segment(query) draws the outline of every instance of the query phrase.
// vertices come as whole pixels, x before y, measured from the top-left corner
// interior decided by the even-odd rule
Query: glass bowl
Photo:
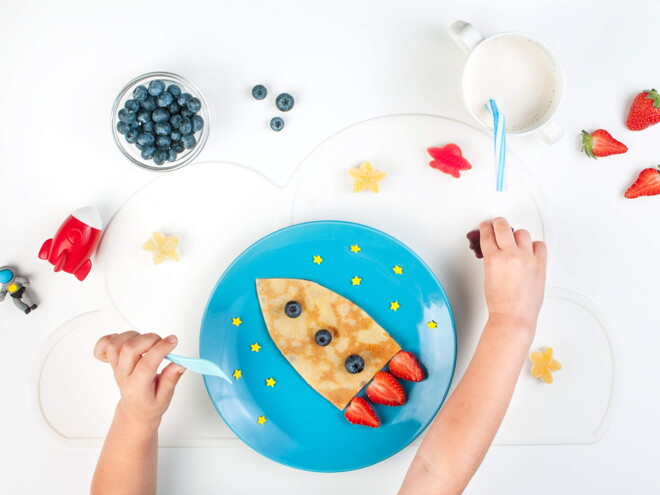
[[[205,99],[197,87],[179,75],[166,72],[152,72],[137,77],[124,86],[115,100],[112,109],[111,119],[113,136],[116,144],[125,157],[138,166],[147,170],[161,172],[176,170],[193,161],[203,149],[207,141],[209,132],[209,109]],[[124,136],[117,130],[118,114],[119,109],[123,108],[126,101],[132,98],[134,89],[140,85],[148,86],[150,82],[157,79],[163,80],[167,88],[170,84],[176,84],[181,88],[182,92],[186,92],[199,99],[202,107],[198,113],[205,121],[202,130],[194,133],[197,144],[191,149],[186,149],[178,155],[174,162],[167,161],[162,165],[158,165],[151,159],[147,160],[143,159],[140,150],[133,144],[127,142]]]

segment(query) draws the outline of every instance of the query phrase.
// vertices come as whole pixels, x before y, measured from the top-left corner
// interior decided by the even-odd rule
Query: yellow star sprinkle
[[[238,369],[234,370],[234,371],[232,376],[237,380],[242,377],[242,370]]]
[[[394,311],[397,311],[400,307],[400,305],[398,301],[395,301],[390,304],[390,309]]]
[[[535,378],[539,378],[544,382],[548,384],[553,382],[552,372],[559,370],[563,367],[561,365],[557,360],[553,359],[553,348],[545,348],[542,352],[534,351],[530,353],[530,358],[532,362],[531,375]]]
[[[386,177],[386,174],[375,169],[373,167],[370,162],[363,162],[359,168],[349,170],[349,173],[353,180],[353,192],[359,192],[364,190],[368,190],[378,194],[379,190],[379,182]]]
[[[432,320],[427,323],[428,328],[433,329],[437,328],[438,326],[437,322],[436,322],[433,320]]]
[[[232,325],[236,326],[237,327],[241,325],[242,323],[242,319],[241,321],[240,317],[234,317],[236,318],[232,318]]]
[[[257,421],[259,425],[264,425],[267,420],[265,416],[259,416]]]
[[[175,236],[166,236],[159,232],[154,232],[151,239],[150,239],[141,246],[143,250],[153,253],[153,260],[154,264],[159,264],[168,259],[175,261],[179,261],[180,259],[176,249],[180,239]]]
[[[276,385],[276,380],[271,377],[267,379],[266,380],[266,385],[269,387],[274,387],[275,383]]]
[[[323,261],[322,257],[320,255],[317,255],[313,256],[313,262],[316,264],[320,265]]]
[[[258,351],[262,348],[261,347],[258,343],[255,343],[250,346],[251,347],[251,351],[256,352],[260,352]]]
[[[351,279],[352,285],[357,286],[355,285],[360,285],[362,279],[357,276],[355,276],[355,277]]]
[[[399,275],[403,274],[403,268],[398,265],[396,265],[391,269],[393,270],[395,274]]]
[[[357,253],[362,249],[358,246],[360,245],[352,245],[351,244],[350,249],[353,253]]]

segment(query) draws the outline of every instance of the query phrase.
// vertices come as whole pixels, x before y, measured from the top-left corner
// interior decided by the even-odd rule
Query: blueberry
[[[155,137],[153,134],[144,132],[139,134],[137,138],[137,142],[145,146],[152,145],[153,145],[155,141]]]
[[[195,135],[189,134],[188,135],[184,135],[182,139],[182,142],[185,148],[190,149],[194,148],[196,144],[196,140],[194,136]]]
[[[136,112],[140,109],[140,102],[134,99],[130,99],[125,102],[124,107],[129,110]]]
[[[183,117],[179,125],[179,130],[184,136],[192,133],[192,121],[188,118]]]
[[[180,153],[184,151],[185,149],[184,145],[179,141],[177,141],[172,143],[172,150],[177,151],[175,152]]]
[[[165,135],[160,135],[156,140],[156,145],[159,147],[169,148],[171,145],[171,138]]]
[[[364,360],[361,356],[356,354],[352,354],[346,358],[345,363],[345,367],[348,372],[352,374],[356,374],[362,372],[364,368]]]
[[[259,85],[254,86],[252,89],[252,95],[255,99],[259,100],[263,100],[267,95],[267,90],[265,86],[259,84]]]
[[[294,98],[290,94],[286,93],[282,93],[276,97],[276,105],[279,110],[283,112],[286,112],[292,109],[294,105]]]
[[[151,112],[154,111],[157,107],[157,105],[154,97],[150,96],[148,96],[145,100],[140,102],[141,107],[146,110]]]
[[[182,117],[188,118],[192,118],[195,114],[196,113],[192,111],[186,107],[181,110],[181,113]]]
[[[199,112],[201,108],[201,102],[198,98],[194,97],[187,101],[187,108],[191,111],[195,113]]]
[[[317,345],[322,346],[327,346],[332,340],[332,335],[330,331],[323,329],[322,330],[318,330],[315,334],[315,341]]]
[[[137,119],[139,122],[144,123],[151,121],[151,114],[148,110],[142,109],[140,109],[137,113]]]
[[[172,101],[166,108],[170,113],[172,115],[180,114],[181,108],[176,101]]]
[[[143,101],[147,98],[148,94],[147,88],[143,85],[139,85],[134,89],[133,94],[133,98],[139,102]]]
[[[144,150],[145,146],[139,143],[135,143],[135,147],[139,150],[141,151]]]
[[[179,130],[173,129],[175,130],[172,130],[169,136],[174,141],[179,141],[182,137],[183,136],[181,132]]]
[[[297,318],[302,312],[302,308],[300,303],[296,301],[290,301],[285,304],[284,311],[287,316],[291,318]]]
[[[154,163],[158,164],[156,165],[161,165],[167,160],[168,156],[168,152],[162,149],[157,149],[154,153],[153,157]]]
[[[120,134],[125,135],[130,129],[129,125],[123,121],[119,121],[116,125],[117,130]]]
[[[136,129],[131,129],[126,133],[125,137],[127,142],[131,144],[135,144],[137,141],[138,135],[140,134],[138,130]]]
[[[202,117],[198,115],[194,115],[192,119],[193,131],[194,132],[198,132],[202,130],[204,125],[204,121]]]
[[[174,115],[170,118],[170,122],[171,124],[174,129],[178,129],[183,119],[184,118],[180,115]]]
[[[124,122],[128,124],[129,123],[136,119],[136,114],[132,111],[123,108],[119,110],[118,114],[119,120]]]
[[[154,80],[149,83],[148,89],[148,93],[153,96],[157,96],[161,94],[164,90],[165,86],[162,80]]]
[[[162,92],[161,94],[156,97],[156,102],[159,107],[166,107],[171,103],[172,103],[174,99],[172,95],[170,93],[166,92]]]
[[[146,122],[143,124],[142,125],[142,132],[149,133],[153,133],[155,124],[154,122],[150,120],[151,121]]]
[[[166,110],[162,108],[157,108],[152,114],[152,120],[157,123],[159,122],[163,122],[169,120],[170,116],[169,112]]]
[[[171,125],[170,123],[165,121],[166,122],[159,122],[155,124],[154,128],[156,135],[161,136],[167,136],[171,133],[172,129]]]
[[[167,92],[169,92],[173,97],[177,98],[181,95],[182,91],[180,87],[178,85],[172,84],[167,88]]]
[[[283,129],[284,125],[284,120],[280,117],[275,117],[271,119],[270,124],[271,129],[277,132],[281,131]]]
[[[145,146],[141,153],[141,157],[146,160],[152,159],[156,150],[157,149],[153,146]]]
[[[177,100],[178,104],[182,107],[186,107],[187,103],[192,97],[193,96],[188,93],[182,93],[178,98]]]
[[[172,162],[176,161],[177,157],[177,153],[174,149],[170,149],[168,152],[168,156],[167,161]]]

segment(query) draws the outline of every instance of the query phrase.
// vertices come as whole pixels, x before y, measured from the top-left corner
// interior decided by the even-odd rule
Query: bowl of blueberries
[[[126,85],[115,100],[112,111],[112,126],[114,139],[121,152],[132,162],[142,168],[153,171],[170,171],[178,169],[190,163],[201,152],[208,138],[209,126],[209,113],[208,106],[201,93],[193,84],[176,74],[163,72],[153,72],[135,78]]]

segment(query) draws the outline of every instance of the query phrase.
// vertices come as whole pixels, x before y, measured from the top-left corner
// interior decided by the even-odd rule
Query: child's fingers
[[[115,336],[107,342],[105,350],[106,358],[106,362],[110,363],[114,368],[117,364],[121,350],[125,342],[134,337],[140,334],[135,331],[127,331]]]
[[[108,361],[107,350],[109,343],[111,339],[119,334],[114,334],[106,335],[99,339],[95,345],[93,353],[95,358],[103,362],[107,363]]]
[[[133,375],[141,380],[145,383],[151,382],[156,375],[158,367],[161,363],[167,354],[171,352],[177,345],[177,338],[173,335],[171,335],[166,338],[159,341],[152,346],[141,358],[137,363]]]
[[[501,217],[499,217],[494,219],[492,223],[495,236],[497,244],[500,249],[507,249],[515,247],[516,243],[511,226],[507,220]]]
[[[532,241],[531,234],[526,230],[523,229],[515,231],[514,236],[517,245],[521,250],[528,251],[532,251]]]
[[[492,222],[490,221],[483,221],[480,225],[480,244],[483,255],[486,257],[494,253],[499,249],[496,242]]]
[[[155,344],[161,340],[161,337],[154,333],[148,333],[141,335],[137,335],[125,342],[121,350],[115,372],[123,376],[127,376],[131,374],[142,357],[142,355],[149,351]]]
[[[533,244],[533,250],[534,254],[541,263],[546,267],[547,261],[547,247],[545,243],[541,241],[535,241]]]
[[[161,372],[158,378],[156,389],[156,397],[158,401],[166,401],[168,404],[171,399],[177,383],[185,371],[185,368],[174,363],[169,363]]]

